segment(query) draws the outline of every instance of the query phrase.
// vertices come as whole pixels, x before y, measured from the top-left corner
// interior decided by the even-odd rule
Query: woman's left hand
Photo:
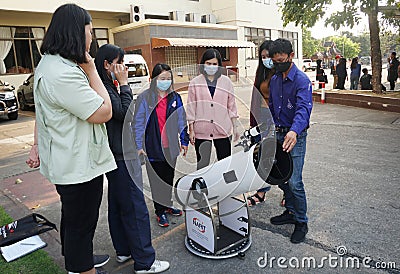
[[[181,155],[186,156],[188,150],[188,146],[181,145],[180,147],[180,151],[181,153],[183,149],[183,154]]]
[[[237,127],[233,127],[233,141],[235,142],[239,139],[240,135],[239,131],[238,131]]]
[[[30,151],[28,160],[26,160],[27,165],[31,168],[36,168],[40,166],[40,161],[38,149],[38,147],[35,143],[35,145],[33,145]]]

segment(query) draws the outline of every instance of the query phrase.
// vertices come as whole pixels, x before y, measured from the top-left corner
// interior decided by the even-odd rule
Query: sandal
[[[285,207],[285,196],[284,194],[280,203],[281,208],[282,207]]]
[[[253,206],[258,204],[264,202],[265,198],[265,193],[263,197],[261,197],[257,194],[259,193],[255,193],[254,195],[250,196],[247,198],[250,203],[250,204],[247,205],[249,206]],[[253,199],[256,198],[257,200]]]

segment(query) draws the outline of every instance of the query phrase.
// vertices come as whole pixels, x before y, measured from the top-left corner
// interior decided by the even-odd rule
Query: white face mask
[[[212,76],[216,74],[216,73],[219,69],[219,67],[215,65],[204,65],[204,70],[208,75]]]

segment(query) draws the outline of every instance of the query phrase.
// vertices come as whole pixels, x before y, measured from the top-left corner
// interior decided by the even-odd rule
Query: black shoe
[[[109,261],[110,257],[109,255],[93,255],[93,260],[95,269],[96,268],[104,266],[108,261]]]
[[[281,215],[273,217],[270,220],[271,224],[277,225],[290,224],[296,224],[295,215],[287,210],[285,210]]]
[[[303,242],[305,239],[305,237],[308,232],[308,227],[307,223],[303,223],[297,222],[299,223],[296,223],[294,231],[292,235],[291,236],[291,242],[296,244],[299,243]]]

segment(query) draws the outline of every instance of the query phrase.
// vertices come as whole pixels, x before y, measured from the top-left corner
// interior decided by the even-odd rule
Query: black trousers
[[[56,189],[60,197],[61,203],[61,218],[60,231],[62,250],[62,254],[65,258],[65,266],[67,271],[74,272],[84,272],[93,268],[93,239],[99,216],[99,209],[101,202],[103,191],[103,174],[85,183],[66,185],[56,185]]]
[[[141,165],[139,159],[125,161],[124,160],[116,161],[118,168],[106,174],[108,181],[108,219],[110,232],[113,245],[116,251],[117,255],[132,256],[134,263],[134,270],[150,269],[155,259],[155,252],[151,242],[151,234],[149,216],[142,189],[143,186]]]
[[[195,146],[197,161],[197,168],[198,170],[209,165],[210,163],[211,149],[212,141],[216,150],[217,159],[220,160],[227,157],[231,155],[231,140],[230,136],[225,138],[215,139],[211,140],[199,139],[195,138]]]
[[[164,148],[164,155],[167,161],[146,161],[146,168],[148,176],[151,189],[154,206],[156,215],[162,214],[168,208],[172,206],[172,200],[173,182],[176,163],[176,157],[171,159],[170,153],[168,148]]]
[[[389,80],[390,84],[390,90],[394,90],[396,82],[396,80]]]
[[[338,80],[336,88],[339,89],[346,89],[344,88],[346,77],[346,76],[343,77],[339,76],[338,75]]]

